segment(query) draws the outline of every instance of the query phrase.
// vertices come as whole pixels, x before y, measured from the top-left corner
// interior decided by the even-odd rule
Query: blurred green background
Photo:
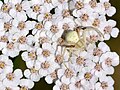
[[[120,55],[120,34],[119,37],[114,39],[115,38],[112,38],[108,41],[105,42],[110,46],[111,50],[111,51],[115,51],[116,52]],[[117,13],[110,19],[113,19],[117,21],[117,26],[120,30],[120,0],[110,0],[111,4],[117,8]],[[52,88],[54,85],[55,84],[48,85],[44,80],[44,78],[42,79],[37,83],[35,83],[35,85],[33,89],[31,90],[52,90]],[[111,77],[113,77],[115,81],[114,88],[115,86],[115,90],[120,90],[120,65],[116,67],[115,68],[115,72],[113,76]],[[26,68],[25,63],[22,61],[20,56],[19,56],[15,58],[14,63],[14,69],[19,68],[23,70],[27,69]]]

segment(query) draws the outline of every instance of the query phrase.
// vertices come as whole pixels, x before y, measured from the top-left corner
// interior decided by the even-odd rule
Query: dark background
[[[111,51],[115,51],[116,52],[120,55],[120,34],[119,37],[114,39],[115,38],[112,38],[108,41],[105,42],[110,46],[111,50]],[[117,26],[120,30],[120,0],[110,0],[111,4],[116,7],[117,11],[117,13],[111,18],[117,21]],[[42,79],[37,83],[35,83],[35,85],[33,89],[31,90],[52,90],[52,88],[54,85],[55,84],[49,85],[44,81],[44,78]],[[114,88],[115,86],[115,90],[120,90],[120,65],[116,67],[115,68],[115,72],[112,76],[115,81]],[[14,69],[19,68],[23,70],[27,69],[26,68],[25,64],[22,60],[20,56],[19,56],[15,58],[14,63]],[[1,0],[3,1],[5,0]]]

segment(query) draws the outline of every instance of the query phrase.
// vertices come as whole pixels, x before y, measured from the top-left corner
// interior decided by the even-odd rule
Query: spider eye
[[[65,38],[65,39],[67,42],[76,43],[79,41],[79,37],[76,31],[69,31],[71,32],[67,32]]]

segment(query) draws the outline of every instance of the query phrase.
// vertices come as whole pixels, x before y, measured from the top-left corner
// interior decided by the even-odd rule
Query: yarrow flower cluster
[[[119,30],[116,26],[116,21],[111,19],[107,20],[106,16],[111,17],[116,13],[116,9],[110,4],[109,0],[98,0],[100,1],[94,0],[4,0],[0,2],[0,50],[2,54],[0,56],[0,90],[31,90],[34,86],[34,82],[38,82],[41,78],[45,77],[45,81],[49,84],[55,83],[53,90],[114,90],[114,81],[111,76],[114,72],[114,67],[119,64],[119,55],[115,52],[111,52],[109,46],[103,41],[111,39],[111,37],[115,38],[119,35]],[[27,67],[27,68],[24,72],[20,69],[13,70],[14,67],[12,58],[14,58],[20,54]]]

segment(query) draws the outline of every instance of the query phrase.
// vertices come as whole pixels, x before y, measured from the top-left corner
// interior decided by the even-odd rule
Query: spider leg
[[[69,56],[68,61],[70,61],[72,63],[71,59],[70,59],[72,55],[72,51],[70,47],[69,52]]]
[[[79,39],[81,39],[80,36],[81,38],[80,33],[80,29],[76,29],[75,31],[77,32]],[[81,28],[81,30],[82,30],[82,29]]]
[[[66,48],[65,47],[61,47],[61,55],[64,55],[65,53]],[[59,46],[61,45],[57,45],[56,48],[55,55],[57,55],[58,46]],[[68,68],[66,64],[65,65],[65,61],[63,61],[63,65],[67,68]],[[63,48],[64,48],[64,49],[63,50]],[[63,53],[62,54],[62,52],[63,52]]]
[[[60,54],[64,55],[66,50],[67,50],[66,47],[62,47],[61,52],[64,52]],[[68,68],[66,64],[65,65],[65,61],[63,61],[64,66],[67,68]],[[63,48],[64,48],[64,49],[63,50]]]
[[[70,58],[72,54],[72,52],[69,47],[68,50],[65,46],[64,49],[62,47],[62,53],[63,51],[62,55],[64,55],[67,50],[69,53],[68,63],[70,61],[71,62]],[[64,62],[63,61],[63,63],[64,63]],[[65,64],[65,66],[66,66],[66,65]]]
[[[91,31],[93,29],[100,35],[98,36],[102,36],[104,38],[103,32],[102,34],[100,31],[100,30],[94,27],[87,26],[89,27],[86,28],[89,28],[84,31]]]
[[[60,54],[64,55],[65,54],[66,48],[65,46],[64,49],[62,47],[61,52],[64,52]]]
[[[60,45],[58,45],[56,46],[55,55],[57,55],[58,46]]]
[[[96,31],[101,38],[100,39],[101,41],[104,37],[103,33],[100,32],[100,30],[94,27],[89,26],[87,27],[86,28],[83,32],[83,34],[84,44],[86,44],[86,32],[89,31]],[[91,41],[91,43],[92,43],[92,42]]]
[[[75,44],[77,45],[75,46],[80,47],[80,49],[84,47],[86,47],[86,34],[84,30],[83,30],[81,26],[80,29],[76,29],[76,31],[78,35],[79,39],[78,43]],[[82,35],[84,36],[81,36],[80,34],[80,30],[84,31],[83,32],[83,34]]]
[[[85,48],[86,46],[86,31],[84,29],[83,34],[83,42],[82,42]]]
[[[105,37],[104,36],[97,28],[96,28],[93,29],[99,34],[99,36]]]

